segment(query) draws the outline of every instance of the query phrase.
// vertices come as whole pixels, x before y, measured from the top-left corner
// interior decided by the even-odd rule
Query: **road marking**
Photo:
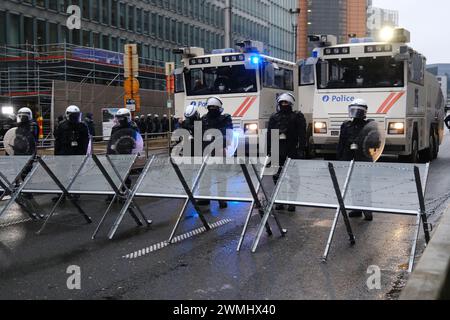
[[[121,258],[126,259],[132,260],[139,258],[160,250],[165,248],[170,245],[167,240],[162,242],[158,243],[146,248],[141,249],[132,253],[126,255]],[[202,227],[186,233],[176,237],[173,239],[172,244],[179,243],[183,241],[206,232],[206,227]],[[211,229],[216,229],[229,223],[233,221],[229,219],[224,219],[210,225]]]

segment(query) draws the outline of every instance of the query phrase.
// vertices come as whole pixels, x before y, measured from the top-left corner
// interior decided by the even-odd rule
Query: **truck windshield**
[[[395,61],[392,57],[378,57],[376,58],[368,57],[366,58],[336,59],[324,60],[320,61],[317,66],[318,89],[338,89],[369,88],[404,87],[404,63]]]
[[[247,70],[244,65],[235,65],[231,66],[212,67],[204,68],[197,68],[191,69],[185,73],[186,91],[188,96],[205,95],[217,95],[241,93],[257,92],[257,87],[256,70]]]

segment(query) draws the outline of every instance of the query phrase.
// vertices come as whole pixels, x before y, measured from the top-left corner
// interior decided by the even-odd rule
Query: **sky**
[[[411,41],[410,46],[427,57],[427,64],[442,63],[450,63],[450,0],[445,0],[373,0],[373,5],[377,7],[399,11],[399,26],[406,28],[411,32]]]

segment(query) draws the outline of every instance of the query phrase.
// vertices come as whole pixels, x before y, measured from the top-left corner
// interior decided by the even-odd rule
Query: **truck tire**
[[[433,156],[433,160],[437,159],[438,157],[438,156],[440,149],[439,139],[439,135],[435,132],[434,134],[435,140],[435,147]]]
[[[416,130],[415,130],[413,135],[412,144],[412,151],[410,155],[404,156],[400,156],[399,159],[401,162],[412,163],[418,163],[419,161],[419,148],[418,135]]]
[[[420,152],[420,158],[421,162],[426,163],[431,162],[434,158],[434,156],[436,148],[436,142],[434,132],[432,129],[429,135],[429,148],[426,149]]]

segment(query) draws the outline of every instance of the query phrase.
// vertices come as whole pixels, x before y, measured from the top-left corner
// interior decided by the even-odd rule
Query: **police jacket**
[[[113,150],[113,145],[117,144],[117,140],[123,137],[131,137],[135,142],[137,139],[137,135],[140,134],[138,126],[133,122],[124,125],[118,124],[112,128],[111,134],[111,138],[109,141],[107,149],[107,154],[131,154],[135,144],[129,146],[128,148],[123,148],[129,150],[123,150],[119,152],[117,150]]]
[[[169,132],[169,120],[170,119],[162,117],[164,118],[161,121],[161,127],[162,127],[161,129],[163,133]]]
[[[279,130],[280,140],[285,136],[286,146],[287,150],[285,151],[289,158],[295,159],[304,157],[307,142],[306,139],[306,121],[303,113],[292,111],[279,111],[271,116],[268,127],[267,144],[270,155],[271,153],[271,137],[272,139],[271,130]],[[283,153],[283,150],[279,151]]]
[[[55,141],[55,155],[86,155],[88,150],[89,142],[89,133],[88,128],[84,122],[77,123],[73,123],[66,120],[59,124],[54,133]]]
[[[15,139],[12,147],[14,151],[14,155],[36,155],[36,148],[38,141],[38,136],[39,130],[37,124],[34,122],[27,122],[18,124],[16,130],[15,135]]]
[[[186,118],[182,123],[181,128],[186,130],[190,132],[191,136],[194,136],[194,132],[195,124],[196,121],[201,121],[201,118],[197,117],[188,117],[190,118]]]
[[[203,136],[208,130],[212,129],[216,129],[220,131],[222,135],[223,139],[223,148],[227,148],[227,130],[233,130],[233,124],[231,115],[227,114],[223,114],[217,117],[212,116],[209,112],[201,118],[202,124]],[[207,146],[214,141],[207,141],[203,143],[203,149],[207,147]]]
[[[153,121],[153,133],[160,133],[161,131],[161,120],[160,122],[159,118],[154,118]]]
[[[146,121],[146,132],[148,133],[152,133],[153,131],[153,127],[154,127],[153,123],[153,119],[151,118],[147,118]]]
[[[340,136],[339,142],[337,150],[337,159],[341,161],[349,161],[353,160],[362,161],[364,160],[358,156],[358,152],[351,150],[351,144],[357,144],[360,151],[363,136],[361,138],[360,134],[364,127],[374,120],[355,120],[353,121],[348,121],[343,123],[341,127]]]

